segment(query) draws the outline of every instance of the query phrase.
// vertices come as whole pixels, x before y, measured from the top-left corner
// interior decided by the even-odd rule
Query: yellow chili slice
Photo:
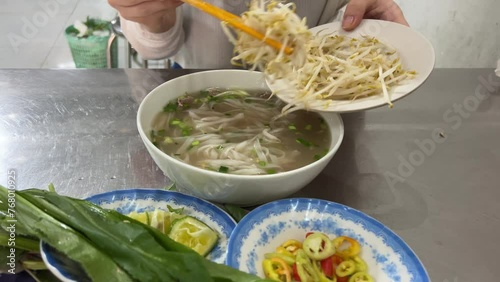
[[[265,259],[263,262],[263,267],[266,277],[275,281],[286,282],[290,282],[292,281],[291,277],[291,273],[292,271],[290,266],[283,260],[279,258],[275,257],[274,257],[270,259]]]
[[[336,268],[336,272],[337,276],[341,277],[345,277],[351,275],[356,272],[356,267],[355,263],[351,260],[345,260]]]
[[[359,243],[354,239],[349,237],[343,236],[339,236],[333,240],[333,244],[334,246],[337,250],[337,254],[345,258],[349,258],[357,256],[360,252],[361,251],[361,247]]]
[[[283,247],[288,251],[294,255],[297,250],[302,248],[302,243],[296,240],[292,239],[291,239],[282,244],[282,248]]]

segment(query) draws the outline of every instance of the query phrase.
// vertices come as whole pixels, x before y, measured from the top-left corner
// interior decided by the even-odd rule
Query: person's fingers
[[[382,15],[381,19],[409,26],[409,25],[400,7],[394,2],[392,6],[383,14]]]
[[[365,13],[368,11],[369,7],[373,4],[374,0],[351,0],[346,7],[345,13],[343,17],[342,28],[347,31],[350,31],[356,28],[361,22],[364,17]]]

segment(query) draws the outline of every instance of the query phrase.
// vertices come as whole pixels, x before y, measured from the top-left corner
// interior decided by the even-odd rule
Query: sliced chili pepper
[[[359,256],[355,256],[353,259],[354,262],[356,266],[356,272],[366,272],[368,269],[366,262],[360,257]]]
[[[361,247],[359,243],[354,239],[349,237],[343,236],[339,236],[333,240],[333,244],[336,249],[337,249],[337,254],[345,258],[348,258],[356,256],[360,253],[361,249]],[[347,247],[343,244],[346,243],[349,245]]]
[[[295,260],[293,256],[288,256],[283,254],[275,253],[266,253],[265,256],[266,259],[270,259],[276,257],[281,259],[284,261],[289,265],[293,265],[295,262]]]
[[[349,278],[348,282],[372,282],[374,281],[372,277],[370,275],[365,272],[358,272]]]
[[[279,275],[273,265],[273,262],[269,259],[265,259],[262,264],[263,265],[263,269],[266,277],[273,280],[277,281],[281,281]]]
[[[333,267],[335,270],[341,262],[342,263],[344,259],[337,255],[333,255],[332,257],[332,261]]]
[[[277,266],[277,270],[275,271],[281,276],[279,277],[284,276],[286,282],[291,282],[291,271],[292,271],[289,265],[283,260],[275,257],[276,258],[271,258],[271,262],[275,264]],[[279,280],[282,281],[284,280]]]
[[[286,262],[278,258],[273,258],[269,259],[265,259],[263,262],[263,267],[266,277],[276,281],[282,281],[291,282],[291,269],[287,264]],[[282,279],[284,278],[285,280]]]
[[[287,250],[282,246],[280,246],[276,248],[276,253],[288,256],[293,258],[295,256],[292,253]]]
[[[302,244],[302,243],[296,240],[291,239],[282,244],[282,248],[283,247],[288,251],[293,254],[299,249],[301,249],[303,245]]]
[[[348,282],[349,277],[347,276],[345,277],[337,277],[337,282]]]
[[[325,275],[326,276],[330,278],[333,277],[334,273],[333,264],[333,258],[331,257],[329,257],[325,259],[320,261],[320,263],[322,271]]]
[[[354,272],[355,274],[356,268],[355,263],[351,260],[344,260],[336,269],[336,275],[340,277],[345,277],[353,274]]]
[[[305,238],[306,238],[311,235],[315,233],[316,232],[307,232],[305,236]]]
[[[327,277],[323,271],[322,272],[320,262],[316,261],[317,262],[313,262],[314,271],[318,274],[319,278],[319,282],[337,282],[336,276],[334,275],[331,276],[333,277]]]
[[[294,281],[301,282],[301,280],[297,270],[297,265],[295,262],[292,267],[292,276],[294,280]]]
[[[314,270],[314,268],[311,261],[307,255],[304,250],[300,249],[297,251],[296,258],[297,272],[300,278],[300,281],[305,282],[314,281],[318,281],[319,279],[318,275]]]
[[[321,260],[331,256],[335,253],[335,248],[331,240],[324,234],[318,232],[313,234],[312,234],[305,239],[303,245],[303,249],[308,256],[313,259],[317,260]]]

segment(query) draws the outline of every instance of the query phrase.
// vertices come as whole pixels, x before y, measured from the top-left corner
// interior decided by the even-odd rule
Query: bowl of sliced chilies
[[[253,210],[240,221],[232,234],[229,242],[226,264],[237,269],[276,281],[294,281],[379,282],[429,282],[430,278],[417,256],[405,242],[392,231],[376,220],[361,212],[340,204],[318,199],[294,198],[275,201],[261,206]]]

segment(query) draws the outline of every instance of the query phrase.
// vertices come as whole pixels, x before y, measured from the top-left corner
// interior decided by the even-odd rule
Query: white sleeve
[[[146,30],[141,24],[127,20],[121,17],[120,16],[121,23],[121,27],[125,36],[135,50],[140,54],[143,59],[149,60],[169,58],[177,53],[184,43],[185,34],[184,36],[182,9],[180,7],[176,9],[176,21],[173,27],[169,30],[163,33],[152,33]]]

